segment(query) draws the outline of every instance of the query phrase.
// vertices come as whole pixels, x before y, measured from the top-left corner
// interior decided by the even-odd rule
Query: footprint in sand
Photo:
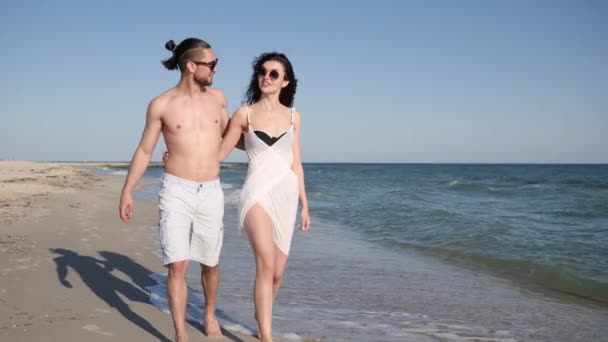
[[[91,218],[86,216],[82,216],[77,219],[79,219],[79,223],[84,226],[88,226],[90,223]]]
[[[16,260],[17,263],[22,264],[16,266],[16,269],[21,270],[36,269],[39,267],[39,263],[37,261],[33,263],[30,262],[32,262],[32,258],[31,257],[27,257],[25,258],[21,258]],[[22,265],[25,263],[31,263],[28,265]]]
[[[93,218],[93,217],[89,212],[85,211],[79,211],[79,213],[77,215],[78,219],[82,221],[89,220]]]
[[[98,239],[102,239],[102,238],[99,234],[93,233],[94,234],[90,234],[89,237],[92,238]]]
[[[99,329],[101,328],[95,325],[86,325],[81,328],[83,329],[92,332],[107,336],[113,336],[113,334],[109,332],[106,332]]]

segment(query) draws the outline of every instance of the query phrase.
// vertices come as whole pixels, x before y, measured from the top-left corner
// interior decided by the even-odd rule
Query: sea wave
[[[170,310],[167,295],[167,289],[166,285],[167,279],[167,275],[157,274],[151,274],[149,277],[157,283],[145,288],[150,294],[150,302],[163,312],[170,314]],[[203,321],[204,310],[205,302],[203,294],[199,291],[188,286],[188,297],[186,305],[186,320],[197,324]],[[239,320],[233,315],[221,309],[216,309],[216,317],[221,327],[227,330],[253,336],[257,336],[258,332],[257,329]],[[294,341],[303,341],[304,339],[296,333],[284,333],[278,335],[283,338]]]
[[[95,171],[100,174],[107,175],[113,175],[117,176],[120,175],[120,176],[129,174],[128,173],[128,169],[124,168],[106,167],[102,167],[100,168],[96,168]]]
[[[538,261],[501,258],[491,255],[452,249],[448,247],[438,247],[424,246],[417,243],[397,241],[387,238],[377,238],[374,242],[392,245],[397,245],[403,248],[413,249],[439,258],[445,261],[449,261],[480,268],[516,281],[523,284],[532,285],[558,293],[584,299],[604,305],[608,305],[608,281],[602,281],[585,277],[563,266],[544,264]]]
[[[491,181],[484,182],[469,180],[458,179],[449,182],[447,186],[449,189],[458,191],[481,192],[496,193],[520,191],[551,191],[559,189],[557,185],[548,183],[545,184],[533,182],[519,182],[515,183]]]

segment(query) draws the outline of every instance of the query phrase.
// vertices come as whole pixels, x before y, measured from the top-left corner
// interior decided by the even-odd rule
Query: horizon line
[[[608,165],[608,162],[551,162],[547,161],[533,162],[502,162],[498,161],[492,162],[470,161],[460,161],[456,162],[450,161],[440,161],[428,162],[410,161],[406,162],[392,161],[311,161],[303,162],[303,164],[368,164],[391,165]],[[72,163],[95,164],[116,164],[116,166],[123,165],[130,165],[131,161],[110,161],[88,160],[31,160],[1,159],[0,157],[0,162],[6,161],[21,162],[61,163]],[[220,164],[246,164],[249,162],[230,161],[232,162],[220,162]],[[162,161],[151,161],[149,165],[153,167],[162,165]]]

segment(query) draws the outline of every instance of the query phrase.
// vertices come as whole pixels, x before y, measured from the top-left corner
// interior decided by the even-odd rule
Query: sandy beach
[[[152,201],[136,201],[133,221],[127,225],[120,221],[116,212],[123,178],[94,175],[95,164],[17,162],[1,161],[0,169],[0,339],[7,342],[18,341],[172,341],[173,330],[170,316],[151,305],[146,287],[153,283],[148,276],[152,273],[166,273],[153,251],[159,247],[154,239],[158,217],[156,204]],[[256,341],[253,337],[224,330],[225,339],[208,339],[204,337],[202,324],[192,322],[189,326],[190,340]]]

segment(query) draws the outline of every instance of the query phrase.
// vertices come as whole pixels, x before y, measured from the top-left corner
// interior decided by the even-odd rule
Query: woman
[[[288,257],[296,219],[298,199],[301,205],[302,230],[309,230],[310,222],[300,151],[301,116],[292,107],[297,86],[297,82],[290,61],[284,54],[273,52],[262,54],[253,61],[253,73],[249,87],[246,93],[246,105],[241,107],[234,113],[220,147],[220,161],[226,158],[244,133],[245,150],[249,159],[247,178],[242,189],[239,212],[239,229],[245,228],[250,240],[256,263],[256,274],[254,288],[255,317],[258,323],[260,341],[272,341],[272,304],[280,286]]]

